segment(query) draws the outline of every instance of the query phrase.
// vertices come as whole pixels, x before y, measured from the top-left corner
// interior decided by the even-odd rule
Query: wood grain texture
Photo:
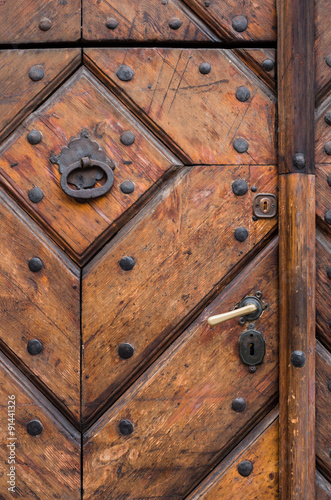
[[[318,218],[317,220],[319,225],[327,235],[331,236],[331,225],[326,222],[326,216],[327,212],[331,209],[331,187],[329,183],[331,183],[331,164],[316,164],[316,214]]]
[[[331,497],[331,485],[318,471],[316,474],[316,500],[329,500]]]
[[[246,0],[217,0],[213,1],[199,0],[184,0],[186,4],[190,7],[212,27],[219,36],[226,41],[231,40],[237,40],[272,41],[276,40],[276,6],[273,0],[258,1]],[[247,29],[241,32],[236,31],[233,26],[233,18],[236,16],[245,16],[247,19]]]
[[[32,374],[72,415],[77,422],[80,416],[80,289],[79,270],[55,246],[19,208],[1,191],[0,196],[0,228],[2,237],[0,271],[0,301],[1,321],[0,332],[2,348],[21,363],[23,369]],[[35,356],[27,352],[27,342],[36,338],[43,344],[43,351]],[[29,268],[29,260],[35,257],[41,259],[43,266],[39,272],[32,272]]]
[[[321,104],[316,110],[315,115],[315,148],[316,164],[331,164],[331,155],[328,155],[325,148],[326,144],[331,141],[331,127],[325,120],[326,114],[331,111],[331,93]]]
[[[278,72],[278,143],[279,169],[280,173],[298,172],[312,173],[314,169],[314,109],[315,105],[314,92],[314,2],[310,0],[277,0],[278,45],[277,50]],[[303,162],[298,164],[295,160],[295,155],[303,155]]]
[[[83,39],[88,40],[116,40],[155,41],[192,41],[196,42],[207,41],[216,41],[220,38],[215,34],[191,11],[179,0],[170,0],[154,2],[149,0],[134,2],[127,0],[114,0],[110,3],[106,0],[83,0]],[[172,29],[168,23],[177,18],[180,22],[178,29]],[[114,28],[106,28],[108,18],[112,21],[111,26],[117,26]]]
[[[259,424],[255,428],[229,455],[187,498],[187,500],[216,500],[229,499],[238,500],[242,499],[249,500],[255,500],[260,498],[266,500],[275,500],[279,498],[279,485],[278,468],[279,454],[278,445],[279,437],[278,410],[275,410]],[[244,461],[250,461],[254,467],[250,475],[246,477],[239,474],[238,465]]]
[[[12,50],[0,51],[0,141],[4,139],[18,124],[46,98],[80,63],[81,55],[80,49],[40,49],[36,50]],[[30,79],[29,74],[30,68],[36,66],[41,66],[44,72],[44,77],[38,81],[34,81]],[[0,5],[0,19],[1,15],[2,4]]]
[[[2,444],[0,454],[0,490],[2,499],[9,499],[15,497],[34,499],[49,499],[80,500],[80,435],[63,417],[39,392],[4,355],[0,352],[0,405],[1,427],[0,433]],[[28,434],[26,426],[32,420],[39,420],[43,427],[42,433],[35,436]],[[10,485],[7,481],[11,466],[15,468],[15,489],[13,493],[7,489]],[[8,410],[14,411],[14,436],[9,435],[8,424]],[[15,452],[15,463],[7,463],[11,451]],[[11,409],[13,400],[11,396],[15,398],[15,410]],[[14,447],[10,448],[5,445],[15,443]]]
[[[317,341],[316,348],[316,447],[317,463],[320,469],[330,482],[331,478],[331,460],[330,451],[331,429],[330,413],[331,393],[329,386],[331,381],[331,353],[318,342]]]
[[[263,82],[268,85],[270,89],[274,92],[276,92],[276,49],[262,49],[260,48],[256,49],[246,48],[244,49],[233,49],[233,51]],[[268,68],[272,66],[269,66],[264,67],[264,63],[265,64],[271,65],[271,61],[274,64],[271,70]]]
[[[272,93],[231,51],[204,49],[84,49],[85,62],[136,114],[187,164],[275,164],[275,106]],[[124,63],[134,70],[134,76],[131,81],[123,82],[116,76],[117,69]],[[233,141],[240,138],[248,141],[248,152],[238,153],[234,148]],[[239,101],[235,95],[238,87],[246,86],[250,93],[249,99],[244,102]],[[200,65],[206,61],[212,66],[209,74],[202,74],[199,70]]]
[[[28,0],[23,2],[20,0],[3,0],[0,4],[0,43],[28,43],[71,42],[79,40],[80,36],[81,6],[80,0],[61,1],[55,0]],[[39,28],[40,21],[45,18],[49,19],[52,23],[49,30],[44,31]]]
[[[298,498],[310,500],[314,498],[315,458],[314,437],[315,421],[314,390],[315,368],[314,358],[315,346],[315,184],[313,175],[291,174],[280,176],[280,292],[280,359],[280,428],[282,429],[280,445],[280,498]],[[291,354],[300,350],[305,356],[304,366],[296,367],[291,362]]]
[[[330,29],[331,19],[331,15],[328,0],[316,0],[315,5],[315,65],[316,77],[315,88],[317,101],[320,101],[324,96],[328,95],[331,89],[331,68],[326,61],[327,57],[331,55],[331,33]]]
[[[86,434],[84,449],[84,481],[85,499],[104,496],[109,499],[140,497],[147,499],[158,498],[182,498],[204,478],[214,465],[238,443],[276,401],[278,388],[278,283],[277,242],[274,241],[255,258],[158,360],[127,392]],[[264,333],[267,345],[264,361],[252,375],[238,357],[238,337],[245,327],[241,327],[235,319],[212,329],[207,324],[207,317],[231,309],[240,297],[263,290],[263,299],[269,304],[263,316],[255,322],[256,328]],[[135,429],[131,435],[124,436],[119,433],[118,426],[121,419],[130,419]],[[239,414],[231,408],[232,402],[237,396],[246,399],[246,409]]]
[[[262,239],[277,225],[276,219],[252,220],[252,191],[239,198],[232,193],[232,183],[238,179],[245,179],[249,186],[256,185],[260,192],[276,192],[276,167],[210,167],[198,166],[183,170],[173,183],[169,185],[121,232],[104,249],[84,270],[82,298],[83,309],[82,324],[84,350],[83,359],[83,407],[84,419],[91,417],[100,407],[108,399],[151,358],[167,339],[174,335],[178,326],[230,270]],[[121,360],[117,353],[118,345],[127,342],[133,344],[136,354],[129,360]],[[118,262],[125,256],[132,256],[136,264],[130,272],[123,271]],[[233,235],[237,227],[246,227],[250,234],[244,242],[237,241]]]
[[[327,348],[331,350],[331,317],[330,310],[331,288],[331,279],[328,274],[331,264],[331,245],[329,240],[319,231],[317,231],[316,244],[316,321],[317,335],[319,339]]]
[[[167,150],[98,82],[86,70],[81,69],[34,115],[5,143],[0,153],[0,172],[9,185],[12,192],[29,212],[77,262],[82,263],[101,245],[127,220],[131,217],[153,192],[152,188],[163,176],[172,171],[173,165],[180,165],[180,161]],[[58,166],[50,161],[51,157],[59,154],[72,138],[79,137],[83,129],[88,131],[92,140],[96,141],[99,145],[115,163],[114,184],[109,193],[102,197],[84,203],[80,203],[66,195],[60,185],[60,174]],[[41,188],[44,194],[43,200],[38,204],[30,202],[27,192],[35,186]],[[39,130],[42,134],[42,141],[36,145],[29,144],[26,138],[27,133],[34,129]],[[135,135],[135,142],[129,146],[123,145],[120,138],[123,131],[132,131]],[[136,188],[132,194],[124,194],[120,188],[121,182],[131,180]]]

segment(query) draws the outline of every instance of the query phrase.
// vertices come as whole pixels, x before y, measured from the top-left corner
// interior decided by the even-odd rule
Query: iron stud
[[[36,257],[34,257],[30,259],[28,263],[28,268],[29,266],[30,271],[34,272],[38,272],[42,269],[43,265],[43,264],[40,258]]]
[[[253,465],[251,461],[246,460],[239,463],[237,467],[239,474],[244,477],[247,477],[252,473],[253,469]]]
[[[271,59],[265,59],[262,63],[262,65],[265,71],[272,71],[274,68],[274,61]]]
[[[232,187],[233,193],[237,196],[242,196],[246,194],[248,190],[248,186],[246,181],[242,179],[238,179],[240,180],[237,180],[232,183]]]
[[[237,412],[242,412],[244,411],[246,407],[246,403],[244,399],[242,397],[238,397],[232,401],[232,409]]]
[[[119,262],[120,267],[125,271],[129,271],[132,270],[135,265],[135,261],[134,261],[133,257],[126,256],[122,258],[121,259]]]
[[[233,145],[234,149],[239,153],[243,153],[247,152],[249,145],[247,141],[245,139],[241,138],[238,138],[234,140]]]
[[[44,197],[43,193],[41,189],[37,187],[33,187],[28,193],[28,196],[31,202],[35,203],[39,203],[43,198]]]
[[[129,81],[133,78],[134,74],[134,73],[133,69],[128,66],[123,64],[118,69],[116,73],[117,77],[122,81]]]
[[[294,367],[300,368],[304,366],[305,364],[306,359],[305,358],[305,354],[301,351],[293,351],[291,355],[291,362]]]
[[[41,80],[44,76],[44,70],[42,66],[40,65],[35,65],[30,68],[29,73],[28,73],[31,80],[33,81],[37,81]]]
[[[239,100],[241,102],[245,102],[249,100],[250,96],[250,92],[248,88],[244,86],[242,86],[238,88],[235,95],[238,101]]]
[[[330,209],[326,211],[324,217],[324,218],[327,223],[327,224],[331,225],[331,209]]]
[[[132,145],[135,141],[135,136],[133,132],[129,131],[126,131],[122,133],[120,137],[120,140],[122,144],[128,146]]]
[[[201,74],[209,74],[211,70],[211,64],[208,62],[204,62],[199,65],[199,70]]]
[[[49,19],[45,17],[46,18],[42,18],[39,23],[39,29],[42,31],[48,31],[52,26],[52,21]]]
[[[324,149],[327,155],[331,155],[331,141],[329,141],[325,144]]]
[[[26,427],[27,428],[27,432],[32,436],[36,436],[41,434],[43,430],[43,426],[41,422],[38,420],[33,420],[29,422]]]
[[[173,18],[169,20],[169,26],[172,30],[176,30],[180,28],[182,25],[182,21],[180,19],[176,18]]]
[[[41,142],[42,138],[42,134],[40,131],[36,130],[32,130],[28,133],[27,137],[27,141],[32,145],[35,145]]]
[[[119,430],[122,435],[131,435],[134,429],[133,425],[131,421],[126,419],[124,419],[119,422]]]
[[[300,170],[304,168],[306,163],[304,154],[302,153],[296,153],[293,157],[293,165]]]
[[[29,340],[27,344],[27,351],[32,355],[36,355],[42,352],[43,348],[43,346],[41,342],[37,339],[31,339],[33,340]]]
[[[127,343],[121,343],[118,348],[118,352],[119,356],[123,359],[128,359],[132,357],[134,353],[134,348],[131,344]]]
[[[120,186],[121,191],[126,194],[129,194],[133,192],[135,188],[134,183],[131,181],[125,181],[121,183]]]
[[[329,125],[331,125],[331,111],[329,111],[329,113],[328,111],[324,117],[325,122]]]
[[[248,26],[248,22],[246,17],[244,16],[235,16],[232,20],[232,26],[236,32],[242,32],[246,30]]]
[[[108,18],[105,24],[108,29],[111,30],[115,30],[118,25],[118,21],[116,19],[112,18]]]
[[[245,241],[249,234],[247,229],[244,227],[239,227],[238,229],[237,227],[234,233],[236,239],[241,242]]]

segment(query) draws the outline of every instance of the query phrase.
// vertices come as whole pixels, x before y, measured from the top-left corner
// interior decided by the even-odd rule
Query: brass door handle
[[[252,321],[260,317],[263,311],[263,307],[261,302],[258,297],[252,296],[247,296],[239,303],[239,307],[231,311],[221,314],[209,317],[207,321],[210,326],[215,326],[223,322],[233,318],[240,317],[245,317],[245,320]]]

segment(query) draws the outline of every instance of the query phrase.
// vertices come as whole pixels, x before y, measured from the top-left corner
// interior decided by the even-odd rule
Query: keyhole
[[[254,356],[255,351],[254,347],[254,343],[250,343],[250,355],[253,356]]]
[[[268,205],[267,201],[264,201],[263,209],[265,213],[268,209]]]

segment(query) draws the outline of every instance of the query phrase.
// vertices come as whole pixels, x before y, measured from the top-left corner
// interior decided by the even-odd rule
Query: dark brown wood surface
[[[316,321],[317,335],[320,341],[331,351],[331,336],[330,309],[331,287],[331,278],[330,274],[331,268],[331,247],[330,240],[321,232],[317,230],[316,249]]]
[[[75,421],[79,421],[80,415],[80,289],[79,271],[75,266],[5,194],[0,190],[0,227],[2,242],[1,246],[0,279],[1,314],[0,337],[1,347],[35,380],[43,385],[51,395],[59,402]],[[43,344],[43,351],[32,356],[27,349],[28,341],[38,339]],[[39,272],[30,271],[29,260],[36,257],[42,260],[43,266]]]
[[[240,178],[246,180],[249,187],[256,186],[258,191],[276,193],[277,176],[275,167],[213,167],[197,166],[185,169],[121,232],[104,249],[84,270],[82,298],[82,326],[84,350],[83,371],[83,413],[85,419],[99,411],[99,406],[108,399],[145,364],[167,339],[171,338],[189,313],[214,290],[220,280],[250,252],[277,224],[276,218],[252,221],[251,210],[254,194],[250,191],[244,196],[235,196],[232,190],[232,183]],[[132,344],[136,350],[134,356],[128,360],[121,360],[117,353],[118,345],[126,342]],[[132,271],[123,271],[118,262],[125,256],[132,256],[136,262]],[[242,242],[236,240],[234,233],[238,227],[247,228],[248,238]]]
[[[280,176],[280,289],[280,351],[282,355],[280,359],[280,426],[282,430],[280,438],[280,490],[281,498],[295,498],[298,490],[303,499],[314,499],[315,457],[314,437],[315,421],[314,390],[315,368],[314,360],[315,344],[315,186],[314,175],[290,174]],[[303,365],[295,366],[291,361],[294,352],[303,353]]]
[[[35,387],[22,374],[4,355],[0,352],[0,411],[1,423],[0,434],[2,444],[0,454],[0,497],[5,500],[17,497],[29,499],[47,499],[80,500],[80,435]],[[38,420],[42,425],[42,433],[34,436],[28,433],[27,426],[32,420]],[[11,466],[15,468],[15,489],[13,493],[7,489],[10,485],[7,481]],[[14,410],[14,428],[8,428],[8,418],[13,419],[8,414]],[[15,463],[7,463],[10,456],[10,449],[13,453]],[[15,443],[14,447],[10,448],[6,445]],[[16,405],[11,404],[14,400]]]
[[[81,58],[81,51],[78,49],[41,49],[37,50],[8,50],[0,51],[0,141],[4,139],[30,112],[37,108],[50,93],[79,65]],[[43,71],[44,75],[40,80],[32,80],[29,76],[31,69],[36,67]],[[0,4],[0,20],[3,6],[3,1]]]
[[[87,70],[81,69],[35,114],[1,147],[0,166],[0,173],[10,187],[13,194],[23,205],[45,228],[60,245],[79,263],[85,260],[132,216],[153,192],[154,184],[181,162],[160,143],[107,91],[90,74]],[[115,164],[114,177],[114,185],[106,196],[82,204],[64,193],[60,185],[61,176],[58,166],[49,160],[55,155],[59,155],[72,138],[79,137],[82,130],[86,130]],[[43,190],[44,198],[40,203],[33,203],[29,200],[28,191],[35,185]],[[36,145],[28,144],[27,135],[32,129],[42,132],[42,141]],[[124,145],[121,141],[121,134],[126,131],[134,132],[135,140],[132,145]],[[128,180],[134,183],[134,191],[130,194],[124,194],[120,187],[121,183]]]
[[[331,497],[331,484],[318,472],[317,471],[316,478],[316,500],[329,500]]]
[[[187,500],[197,500],[201,499],[206,500],[236,499],[255,500],[260,498],[264,500],[275,500],[279,498],[279,480],[278,467],[279,455],[278,446],[279,438],[278,409],[271,412],[229,455],[187,498]],[[252,465],[252,471],[247,477],[240,474],[240,464],[248,460]]]
[[[276,57],[276,49],[246,48],[240,48],[238,49],[233,49],[233,51],[239,58],[243,60],[248,67],[262,80],[276,93],[276,70],[277,66]]]
[[[318,342],[317,341],[316,348],[316,448],[317,462],[318,466],[328,480],[331,481],[331,461],[330,450],[331,428],[330,412],[331,396],[331,355],[329,351]]]
[[[106,0],[83,0],[83,39],[98,41],[102,40],[167,41],[190,41],[199,42],[221,40],[204,23],[202,19],[197,17],[182,1],[174,0],[159,1],[143,0],[136,2],[129,0],[114,0],[110,3]]]
[[[213,27],[215,31],[224,41],[235,40],[245,40],[250,41],[254,40],[273,41],[276,39],[276,6],[274,0],[259,0],[255,1],[249,0],[216,0],[212,1],[200,0],[185,0],[185,3],[195,11]],[[247,28],[240,32],[234,28],[234,23],[236,16],[244,16],[247,20]]]
[[[276,160],[275,139],[275,106],[273,93],[234,54],[224,50],[162,49],[106,49],[84,49],[85,62],[97,76],[119,96],[121,100],[138,114],[141,118],[185,163],[218,164],[274,164]],[[121,81],[116,75],[119,67],[124,63],[135,71],[131,81]],[[247,152],[240,153],[233,148],[235,139],[246,140],[248,148]],[[239,87],[247,87],[250,97],[243,102],[236,98],[236,93]],[[202,63],[209,63],[212,70],[207,74],[203,74],[198,70]]]
[[[327,59],[331,57],[331,33],[330,29],[331,19],[331,14],[328,0],[316,0],[315,5],[315,61],[316,81],[315,88],[317,101],[319,101],[326,96],[330,95],[331,85],[331,60]]]
[[[331,112],[331,93],[320,105],[316,110],[315,114],[316,118],[315,127],[316,128],[315,135],[315,148],[316,164],[331,164],[331,155],[327,154],[328,148],[328,144],[331,140],[331,126],[326,120],[330,121],[327,116],[327,112]],[[330,70],[331,73],[331,67]]]
[[[0,3],[0,43],[7,43],[18,44],[36,42],[42,43],[57,42],[70,42],[78,40],[80,36],[81,12],[81,0],[46,0],[35,0],[31,1],[11,0],[2,0]]]
[[[278,271],[277,242],[275,240],[252,261],[158,360],[100,419],[86,434],[83,457],[85,498],[105,497],[109,499],[140,497],[148,499],[157,498],[183,498],[209,472],[210,468],[229,452],[248,433],[276,402],[278,389]],[[268,305],[261,318],[255,321],[255,327],[265,335],[267,347],[263,364],[252,374],[241,361],[238,354],[238,337],[245,328],[239,325],[236,318],[214,328],[208,327],[207,320],[208,316],[232,309],[239,299],[247,294],[253,294],[259,290],[263,291],[263,299]],[[117,430],[121,419],[129,419],[135,427],[132,434],[124,436]],[[232,409],[233,399],[243,397],[247,406],[241,413]]]

